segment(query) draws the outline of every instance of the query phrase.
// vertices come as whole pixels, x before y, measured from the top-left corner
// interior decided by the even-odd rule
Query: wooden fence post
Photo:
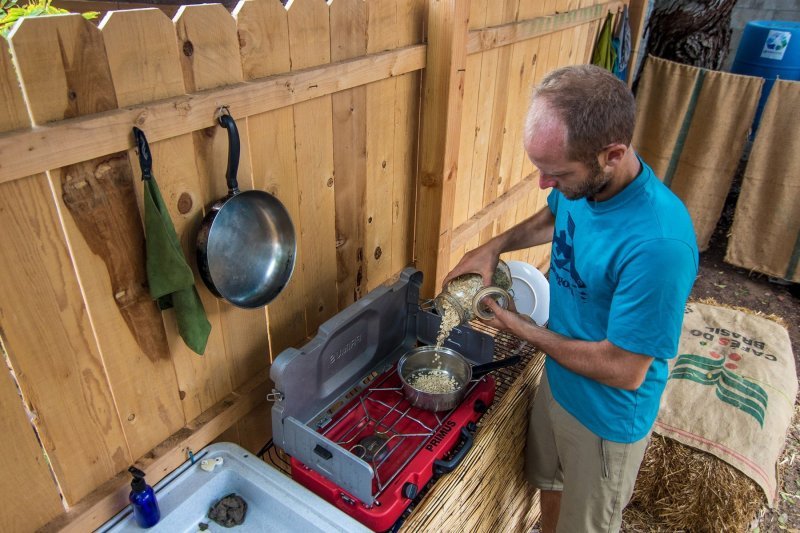
[[[424,274],[423,297],[432,297],[448,269],[459,143],[464,78],[466,62],[466,47],[469,0],[427,0],[427,58],[423,81],[423,98],[421,116],[420,149],[415,246],[416,265]]]

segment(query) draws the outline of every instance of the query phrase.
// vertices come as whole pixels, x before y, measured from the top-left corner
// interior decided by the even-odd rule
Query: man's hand
[[[444,287],[451,280],[461,275],[469,273],[476,273],[481,275],[485,286],[492,285],[492,278],[499,260],[499,254],[490,247],[485,245],[472,250],[465,254],[453,270],[445,276],[442,285]]]
[[[543,206],[537,213],[468,253],[463,257],[452,271],[445,276],[442,287],[457,276],[468,273],[476,273],[481,275],[485,286],[492,286],[492,277],[498,263],[499,257],[502,253],[523,249],[552,241],[555,218],[548,206]]]
[[[481,319],[485,324],[499,330],[513,332],[519,332],[523,326],[535,325],[534,321],[526,315],[518,313],[514,304],[513,299],[509,301],[509,305],[508,309],[503,309],[495,300],[490,297],[486,297],[480,302],[484,305],[493,313],[494,317],[490,319]]]

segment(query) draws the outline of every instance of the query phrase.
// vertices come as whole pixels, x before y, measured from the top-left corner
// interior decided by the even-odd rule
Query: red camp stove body
[[[475,424],[495,398],[495,380],[488,375],[474,383],[462,403],[450,412],[436,413],[414,407],[404,398],[399,377],[394,368],[377,378],[345,407],[326,425],[318,431],[331,441],[368,463],[374,471],[373,484],[374,502],[363,502],[324,476],[312,470],[296,459],[291,460],[292,478],[375,531],[386,531],[397,521],[421,488],[425,486],[435,473],[449,472],[461,461],[471,446]],[[448,462],[442,458],[457,447],[460,441],[464,441],[462,446]]]
[[[320,325],[316,335],[301,347],[289,347],[277,356],[270,367],[270,376],[273,382],[272,435],[275,444],[291,457],[291,471],[294,479],[370,528],[381,531],[391,528],[434,475],[452,470],[470,449],[477,421],[494,400],[496,383],[493,377],[485,376],[469,383],[462,403],[451,410],[437,413],[414,407],[405,398],[396,368],[402,356],[417,347],[435,345],[442,318],[420,304],[421,271],[408,267],[392,280],[376,288]],[[490,363],[494,357],[494,338],[464,325],[453,329],[444,343],[475,365]]]

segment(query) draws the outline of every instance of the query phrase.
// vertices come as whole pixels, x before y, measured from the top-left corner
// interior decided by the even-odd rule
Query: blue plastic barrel
[[[787,80],[800,80],[800,22],[786,21],[770,21],[761,20],[748,22],[744,29],[731,70],[732,73],[761,77],[765,80],[752,128],[753,134],[757,129],[765,103],[776,78]]]

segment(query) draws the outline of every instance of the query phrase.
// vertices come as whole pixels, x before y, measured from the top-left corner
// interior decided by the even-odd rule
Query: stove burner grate
[[[437,413],[414,407],[405,399],[396,369],[392,369],[374,380],[337,413],[326,416],[318,426],[318,431],[327,438],[369,463],[374,468],[375,498],[379,497],[382,493],[413,459],[415,455],[442,426],[452,412]],[[477,385],[477,381],[470,385],[467,394]]]

